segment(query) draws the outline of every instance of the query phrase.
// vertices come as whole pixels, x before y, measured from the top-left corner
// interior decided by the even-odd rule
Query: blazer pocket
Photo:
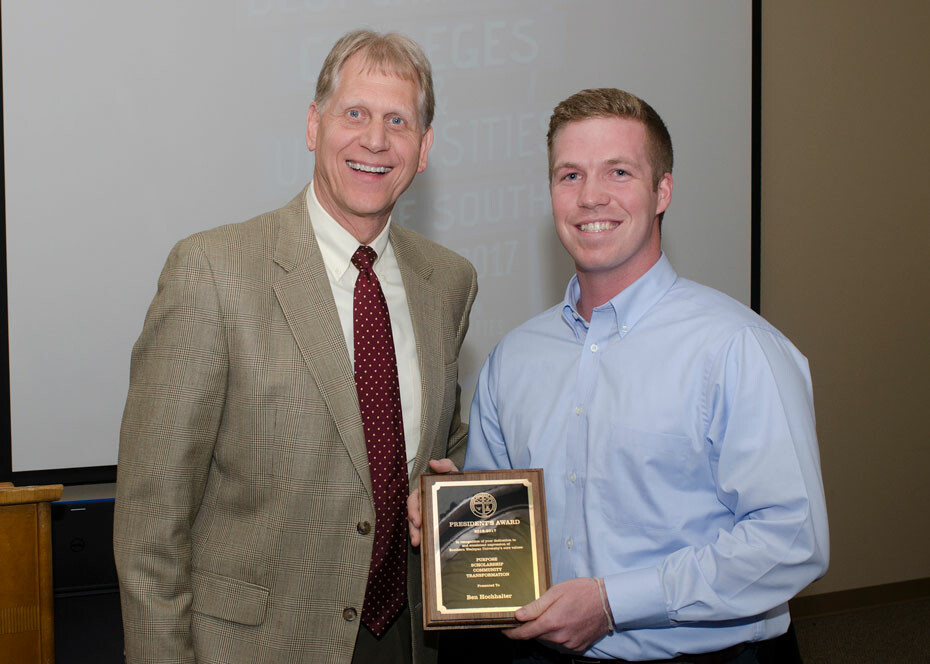
[[[193,611],[244,625],[260,625],[264,618],[269,592],[267,588],[232,578],[192,568],[191,574],[192,600]]]

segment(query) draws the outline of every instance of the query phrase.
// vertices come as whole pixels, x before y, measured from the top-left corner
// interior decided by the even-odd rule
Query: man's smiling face
[[[308,116],[307,145],[315,154],[314,185],[317,198],[325,210],[362,243],[368,243],[382,230],[396,201],[411,183],[415,175],[426,168],[428,152],[432,143],[432,129],[421,127],[418,99],[418,83],[368,67],[364,53],[359,52],[347,59],[340,72],[336,88],[322,109],[312,102]]]
[[[666,209],[671,199],[672,181],[670,173],[663,175],[655,186],[649,158],[645,125],[637,120],[617,117],[595,117],[567,124],[558,131],[553,142],[553,170],[550,184],[555,227],[561,241],[574,260],[580,280],[593,280],[612,287],[618,292],[644,274],[658,259],[661,253],[658,214]]]

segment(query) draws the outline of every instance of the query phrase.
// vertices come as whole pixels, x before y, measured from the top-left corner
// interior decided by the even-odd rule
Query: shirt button
[[[366,521],[360,521],[357,525],[357,531],[362,535],[366,535],[370,533],[371,529],[370,522]]]
[[[574,412],[575,412],[576,415],[580,415],[582,412],[582,405],[581,407],[580,405],[576,407]]]
[[[573,540],[572,538],[568,538],[566,542],[566,545],[568,549],[571,549],[573,546]]]
[[[573,471],[569,476],[569,479],[571,483],[574,483],[576,480],[576,475]]]
[[[626,325],[624,325],[620,328],[622,332],[627,332],[628,330],[628,326]]]
[[[354,621],[357,616],[357,611],[351,607],[346,607],[343,612],[342,615],[345,621],[350,622]]]
[[[598,346],[597,344],[593,344],[590,346],[590,350],[593,352],[597,352],[598,348]]]

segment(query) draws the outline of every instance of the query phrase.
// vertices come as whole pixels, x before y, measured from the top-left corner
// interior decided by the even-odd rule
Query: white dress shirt
[[[373,268],[380,282],[388,307],[396,356],[408,468],[408,473],[416,455],[420,440],[421,388],[419,366],[413,326],[400,270],[389,238],[390,218],[381,233],[369,245],[378,253]],[[354,366],[353,296],[358,270],[350,260],[361,243],[335,220],[319,203],[312,184],[307,189],[307,204],[312,228],[321,252],[350,358]]]

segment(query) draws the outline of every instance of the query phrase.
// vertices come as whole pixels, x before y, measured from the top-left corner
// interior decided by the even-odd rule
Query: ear
[[[317,135],[320,122],[320,111],[315,101],[310,104],[307,119],[306,142],[308,148],[311,152],[315,150],[317,145]]]
[[[428,154],[433,142],[433,131],[431,125],[426,131],[421,139],[418,164],[417,173],[421,173],[426,169],[428,160]]]
[[[666,173],[661,178],[656,188],[658,196],[656,214],[660,214],[666,211],[672,199],[673,181],[672,175],[670,173]]]

